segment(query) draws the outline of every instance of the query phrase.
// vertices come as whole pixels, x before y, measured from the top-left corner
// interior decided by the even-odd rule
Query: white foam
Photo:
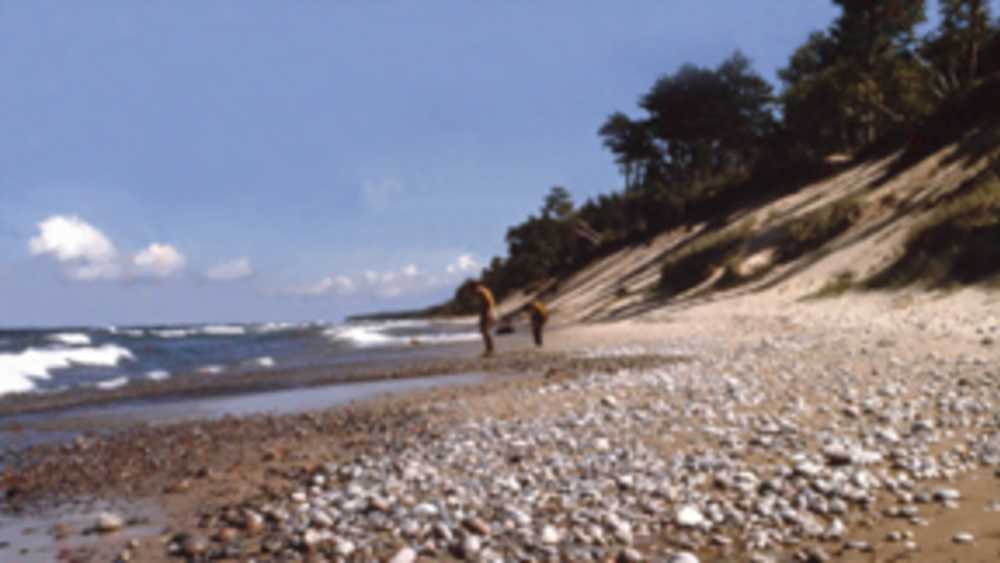
[[[391,328],[416,328],[430,325],[425,321],[393,321],[370,325],[348,325],[329,328],[322,333],[335,341],[347,342],[356,347],[363,348],[386,346],[398,346],[454,343],[478,340],[481,336],[474,332],[442,334],[418,334],[403,336],[398,336],[386,334],[382,331]]]
[[[224,367],[220,365],[208,365],[197,368],[197,372],[203,374],[218,374],[224,372]]]
[[[261,357],[254,360],[254,364],[261,367],[275,367],[275,362],[273,358],[264,356],[266,357]]]
[[[135,360],[133,354],[123,347],[107,344],[102,346],[89,348],[75,348],[43,349],[29,348],[18,353],[0,354],[0,394],[31,391],[36,388],[36,381],[50,379],[52,370],[69,368],[75,365],[85,365],[114,367],[124,360]]]
[[[357,347],[363,348],[368,347],[384,346],[393,344],[397,339],[379,332],[375,327],[357,326],[347,326],[345,327],[333,327],[324,331],[325,335],[336,341],[345,341]]]
[[[294,330],[300,328],[301,325],[297,325],[293,323],[283,322],[271,322],[269,323],[265,323],[256,327],[256,331],[263,334]]]
[[[171,374],[165,370],[151,370],[145,374],[147,378],[153,381],[161,381],[169,378]]]
[[[482,338],[481,334],[472,332],[466,333],[458,333],[414,336],[400,339],[412,344],[439,344],[465,342],[476,341]]]
[[[127,377],[119,377],[112,379],[103,381],[96,383],[96,387],[103,390],[110,390],[118,388],[123,386],[127,384],[129,380]]]
[[[146,335],[145,331],[141,329],[120,329],[120,333],[127,336],[131,337],[140,338],[147,336]]]
[[[155,336],[162,338],[183,338],[189,336],[191,333],[191,331],[182,329],[157,329],[150,332]]]
[[[58,333],[50,335],[46,338],[49,340],[71,346],[87,346],[91,344],[91,339],[87,334],[74,332],[68,332],[66,333]]]
[[[200,330],[202,334],[213,336],[221,336],[242,335],[246,333],[245,328],[241,326],[229,325],[207,325]]]

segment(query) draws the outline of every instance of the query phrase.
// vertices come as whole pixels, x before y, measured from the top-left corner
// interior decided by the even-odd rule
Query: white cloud
[[[212,281],[225,282],[233,281],[245,278],[253,275],[253,269],[249,259],[244,257],[221,263],[209,269],[205,272],[205,277]]]
[[[154,277],[164,278],[179,273],[184,267],[187,259],[174,247],[167,244],[153,243],[133,256],[132,261],[139,275],[146,275]]]
[[[465,253],[458,256],[446,267],[447,275],[426,273],[419,268],[416,263],[409,263],[398,270],[383,271],[365,270],[353,276],[326,277],[316,282],[290,288],[282,294],[317,297],[336,294],[342,296],[359,294],[382,298],[394,298],[404,295],[440,289],[454,284],[457,276],[467,275],[478,272],[482,265],[472,254]]]
[[[395,198],[402,194],[404,190],[402,184],[399,180],[392,178],[385,178],[378,181],[367,181],[363,182],[361,190],[363,203],[368,210],[379,211],[386,209]]]
[[[52,215],[37,225],[39,233],[28,241],[29,254],[36,256],[45,255],[62,264],[68,276],[72,279],[84,281],[115,278],[121,273],[116,263],[117,252],[112,242],[99,230],[76,216]]]
[[[316,282],[295,287],[288,290],[284,293],[306,297],[319,297],[331,294],[345,295],[349,295],[355,292],[356,288],[355,283],[349,278],[345,276],[328,276]]]
[[[60,264],[68,278],[75,281],[111,280],[125,282],[144,277],[165,278],[180,272],[186,264],[186,257],[172,245],[153,243],[135,254],[130,259],[121,257],[112,241],[97,228],[74,215],[56,215],[49,217],[37,224],[38,234],[28,240],[28,250],[32,256],[47,256]]]
[[[115,259],[116,251],[110,240],[99,230],[75,216],[53,215],[38,224],[39,234],[29,240],[29,249],[32,255],[50,255],[61,262],[80,260],[99,262]]]
[[[476,272],[482,268],[482,265],[470,254],[463,254],[455,258],[457,259],[446,267],[446,272],[453,275],[460,274],[470,274]]]

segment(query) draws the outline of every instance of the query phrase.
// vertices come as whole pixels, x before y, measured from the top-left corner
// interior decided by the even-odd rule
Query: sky
[[[552,185],[566,186],[577,201],[620,188],[621,178],[595,132],[616,109],[635,114],[637,99],[659,77],[688,62],[712,67],[739,48],[769,80],[812,30],[825,29],[837,13],[829,0],[657,0],[620,2],[538,1],[172,1],[0,2],[0,326],[335,320],[352,313],[427,305],[448,297],[461,279],[477,274],[490,257],[503,254],[505,229],[537,210]]]

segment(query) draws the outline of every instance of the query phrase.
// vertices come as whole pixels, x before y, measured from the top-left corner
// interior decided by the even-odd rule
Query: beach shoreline
[[[728,459],[770,424],[777,424],[771,446],[754,446],[707,475],[768,474],[796,464],[815,464],[821,476],[845,469],[883,475],[884,461],[857,468],[823,464],[823,437],[859,442],[888,459],[924,442],[925,434],[910,434],[910,426],[927,418],[940,428],[926,453],[949,470],[950,477],[910,486],[907,493],[882,485],[870,491],[871,500],[836,517],[845,529],[835,537],[809,536],[788,522],[771,523],[779,537],[800,538],[756,548],[739,528],[718,524],[712,531],[678,528],[673,521],[685,501],[704,513],[730,493],[697,484],[703,468],[675,482],[680,498],[654,496],[660,512],[632,519],[630,543],[613,539],[601,544],[554,544],[591,558],[601,552],[616,559],[630,549],[651,558],[693,550],[702,561],[744,559],[755,553],[781,557],[817,550],[838,560],[859,561],[912,553],[989,562],[1000,550],[1000,520],[986,510],[1000,499],[991,469],[980,456],[993,431],[975,421],[976,410],[955,415],[933,404],[942,393],[995,400],[989,366],[998,356],[983,334],[996,326],[986,306],[995,297],[979,295],[887,297],[816,303],[708,302],[692,307],[675,307],[634,321],[569,327],[551,332],[548,352],[536,353],[513,342],[494,360],[455,359],[476,364],[488,375],[483,383],[408,392],[306,413],[236,417],[129,429],[106,439],[83,438],[68,445],[38,448],[3,475],[7,511],[87,497],[151,502],[164,508],[161,530],[130,545],[112,534],[92,561],[124,551],[141,561],[170,560],[171,545],[183,559],[185,537],[217,555],[238,547],[240,555],[281,558],[282,549],[305,553],[301,538],[270,517],[259,531],[231,521],[233,515],[286,503],[314,479],[341,481],[340,468],[365,474],[386,463],[439,455],[444,471],[451,456],[468,456],[485,464],[490,455],[509,456],[511,444],[535,440],[573,420],[575,429],[564,439],[605,440],[652,464],[705,452]],[[430,560],[457,557],[441,540],[412,542],[407,535],[372,533],[370,544],[355,543],[356,556],[383,559],[409,544]],[[545,463],[579,463],[600,453],[541,442],[519,455],[514,474],[540,480]],[[477,540],[498,554],[537,542],[497,530],[499,514],[479,504],[475,512],[492,529]],[[564,509],[538,507],[532,514],[566,533],[573,527]],[[961,502],[920,504],[915,493],[954,490]],[[637,498],[619,484],[601,494],[624,508]],[[470,451],[461,445],[471,431],[497,436]],[[912,521],[891,515],[891,509],[912,504],[920,517]],[[867,392],[884,404],[868,416],[860,410]],[[635,467],[613,465],[613,475],[644,479]],[[876,431],[899,436],[891,443],[864,438]],[[345,537],[315,549],[332,556]],[[957,445],[965,449],[956,465],[948,460]],[[858,398],[848,400],[840,393],[848,382]],[[953,540],[964,532],[976,538],[967,545]],[[340,516],[362,527],[366,516]],[[834,515],[811,516],[826,527]],[[844,408],[856,408],[858,419],[842,416]],[[906,404],[927,405],[907,415]],[[454,530],[458,542],[471,533]]]

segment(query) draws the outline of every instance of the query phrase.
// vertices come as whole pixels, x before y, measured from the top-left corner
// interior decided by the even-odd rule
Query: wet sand
[[[450,375],[378,380],[353,383],[342,383],[320,386],[193,398],[140,399],[107,405],[80,406],[64,410],[9,416],[0,425],[0,443],[10,450],[16,450],[31,446],[68,441],[85,432],[92,435],[106,436],[115,431],[142,424],[159,425],[194,420],[212,421],[227,416],[244,417],[259,414],[284,415],[324,409],[355,401],[370,399],[390,393],[403,393],[435,387],[472,384],[484,381],[486,375],[482,373],[459,373]]]

